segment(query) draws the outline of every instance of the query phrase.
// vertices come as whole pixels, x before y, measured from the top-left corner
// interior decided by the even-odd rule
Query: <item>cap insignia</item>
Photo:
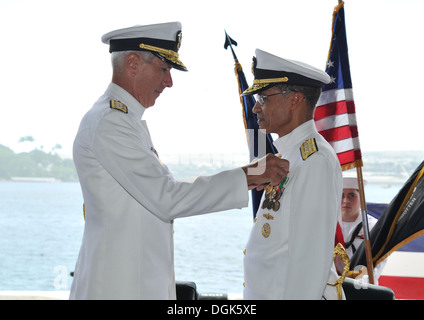
[[[179,50],[181,46],[182,37],[182,33],[180,30],[177,34],[177,40],[176,38],[177,44],[177,50]]]
[[[257,65],[257,61],[256,57],[253,57],[252,62],[251,71],[253,75],[255,75],[256,65]]]

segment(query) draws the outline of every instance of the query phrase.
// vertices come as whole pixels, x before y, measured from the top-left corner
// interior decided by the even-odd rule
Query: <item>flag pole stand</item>
[[[361,166],[356,166],[358,183],[361,205],[362,220],[363,224],[364,236],[364,242],[366,258],[367,266],[367,270],[369,278],[369,283],[374,284],[375,282],[374,280],[373,263],[371,245],[370,239],[368,222],[367,213],[367,207],[365,199],[364,185],[363,180],[362,170]]]

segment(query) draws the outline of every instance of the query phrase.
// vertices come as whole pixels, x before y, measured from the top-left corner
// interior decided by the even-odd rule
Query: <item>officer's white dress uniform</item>
[[[236,208],[247,207],[248,197],[246,177],[241,168],[227,171],[208,177],[200,177],[192,183],[188,183],[175,181],[167,167],[161,163],[153,146],[146,123],[142,118],[145,108],[132,96],[122,88],[112,83],[105,92],[83,118],[74,143],[74,160],[78,173],[84,199],[86,216],[84,234],[70,294],[71,299],[176,299],[174,273],[173,220],[177,218]]]
[[[317,131],[313,120],[304,123],[288,134],[276,140],[274,144],[282,157],[290,161],[290,171],[287,182],[282,188],[282,194],[276,197],[277,206],[270,204],[266,199],[266,191],[264,192],[258,212],[246,246],[244,258],[244,299],[322,299],[328,281],[335,282],[337,278],[333,262],[334,238],[341,200],[342,186],[342,176],[339,162],[333,149]],[[261,75],[266,77],[266,70],[257,70],[268,63],[268,67],[276,69],[282,64],[282,72],[291,67],[293,72],[304,74],[306,66],[297,64],[294,67],[290,61],[282,61],[278,58],[260,50],[256,50],[257,65],[255,75],[255,81]],[[336,287],[329,287],[325,295],[325,299],[337,299]],[[274,82],[278,75],[274,73],[272,77]],[[260,88],[265,82],[257,81]],[[268,61],[274,59],[274,64]],[[293,75],[287,75],[289,80]],[[306,73],[311,77],[315,75]],[[283,73],[280,78],[285,78]],[[332,276],[329,280],[330,272]]]

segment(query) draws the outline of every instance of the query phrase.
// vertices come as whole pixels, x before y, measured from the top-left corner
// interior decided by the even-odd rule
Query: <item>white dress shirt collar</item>
[[[315,124],[314,120],[309,120],[296,128],[291,132],[285,136],[281,137],[274,141],[274,145],[278,151],[282,153],[286,150],[293,147],[300,146],[300,144],[304,142],[304,140],[310,136],[314,135],[318,133]]]
[[[146,108],[141,104],[129,93],[124,89],[118,85],[114,83],[110,83],[107,89],[105,94],[111,98],[111,99],[118,100],[127,106],[129,114],[133,115],[139,119],[142,119],[142,117]]]

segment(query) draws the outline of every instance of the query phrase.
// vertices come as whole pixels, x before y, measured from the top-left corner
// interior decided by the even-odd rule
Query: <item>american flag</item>
[[[317,104],[314,119],[318,131],[332,146],[338,157],[342,170],[346,170],[358,167],[362,167],[362,157],[360,147],[351,79],[347,43],[343,2],[335,8],[333,15],[333,23],[332,38],[326,68],[326,72],[331,77],[331,82],[323,87],[321,96]]]

